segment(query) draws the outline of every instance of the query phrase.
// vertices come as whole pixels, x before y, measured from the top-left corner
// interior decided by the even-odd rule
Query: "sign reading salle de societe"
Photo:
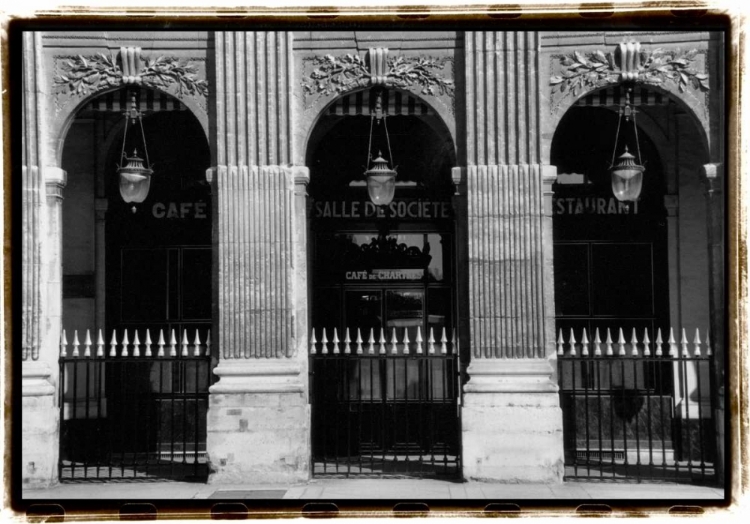
[[[377,206],[368,201],[316,201],[313,208],[314,218],[347,218],[358,219],[363,218],[386,217],[386,207],[391,218],[408,219],[442,219],[453,218],[451,204],[447,202],[437,202],[418,200],[411,201],[393,201],[387,206]]]

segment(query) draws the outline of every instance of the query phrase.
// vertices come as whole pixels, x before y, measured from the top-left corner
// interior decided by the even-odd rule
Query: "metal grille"
[[[335,330],[330,343],[324,329],[321,343],[317,342],[313,333],[311,351],[313,442],[313,475],[318,476],[371,476],[456,477],[460,475],[459,430],[459,380],[457,355],[444,334],[437,343],[431,333],[427,343],[423,345],[419,331],[415,342],[409,342],[407,331],[394,329],[391,339],[387,344],[382,330],[377,341],[371,331],[369,341],[364,344],[358,332],[356,342],[351,344],[348,331],[342,345]]]
[[[65,331],[61,340],[60,373],[62,387],[60,389],[61,425],[59,476],[61,481],[126,479],[172,479],[201,481],[207,479],[206,446],[206,418],[211,368],[210,334],[196,332],[191,343],[185,331],[179,345],[172,331],[170,342],[165,342],[161,332],[157,344],[152,344],[149,330],[144,331],[145,342],[141,344],[137,331],[132,331],[133,343],[125,330],[120,343],[114,333],[107,349],[100,331],[97,342],[93,345],[88,331],[82,344],[75,331],[70,355]]]
[[[654,337],[646,330],[639,341],[634,329],[630,340],[626,341],[621,329],[617,341],[613,341],[608,329],[604,342],[600,338],[598,330],[592,340],[584,329],[578,338],[572,330],[566,342],[561,331],[557,343],[557,353],[561,401],[563,413],[566,478],[621,480],[658,480],[684,482],[712,482],[716,480],[715,466],[716,446],[714,422],[713,359],[709,340],[702,342],[698,331],[690,344],[683,329],[681,340],[677,343],[671,331],[668,339],[663,339],[659,329]]]

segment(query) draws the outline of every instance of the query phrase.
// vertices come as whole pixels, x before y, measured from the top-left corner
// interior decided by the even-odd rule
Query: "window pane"
[[[121,281],[121,300],[122,322],[143,321],[149,321],[158,322],[166,319],[167,287],[167,260],[166,251],[162,249],[126,249],[122,252]]]
[[[589,269],[588,244],[556,244],[554,248],[555,282],[555,303],[557,316],[586,316],[590,315],[589,298]]]
[[[592,244],[592,280],[593,284],[592,297],[593,314],[597,316],[633,316],[648,317],[653,315],[652,253],[650,244]]]

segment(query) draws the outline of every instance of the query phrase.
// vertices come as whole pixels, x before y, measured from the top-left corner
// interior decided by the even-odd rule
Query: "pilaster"
[[[214,372],[220,379],[209,390],[207,449],[212,472],[209,483],[289,483],[309,478],[309,406],[307,400],[307,358],[305,349],[307,280],[305,257],[306,247],[304,190],[306,169],[288,165],[291,157],[290,128],[291,32],[220,32],[216,34],[216,156],[218,165],[207,172],[214,200],[213,233],[214,332],[217,336],[219,362]]]
[[[714,412],[717,438],[717,479],[723,482],[724,478],[725,452],[725,391],[724,387],[727,362],[724,332],[726,318],[724,285],[725,287],[724,260],[725,247],[724,238],[724,197],[723,192],[724,180],[722,164],[707,164],[702,167],[705,178],[707,214],[709,265],[709,289],[710,333],[714,356],[714,371],[713,382],[717,387],[712,388]]]
[[[463,389],[462,428],[464,477],[473,480],[508,482],[561,482],[564,470],[562,419],[554,362],[554,299],[551,188],[557,168],[540,164],[539,120],[538,35],[534,32],[470,32],[465,37],[467,122],[466,215],[468,246],[468,285],[471,362],[467,370],[469,378]]]

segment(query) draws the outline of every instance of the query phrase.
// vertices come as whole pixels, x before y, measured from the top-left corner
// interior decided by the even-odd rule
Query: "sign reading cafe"
[[[347,218],[358,219],[363,218],[386,217],[386,209],[389,217],[403,219],[446,219],[452,217],[451,204],[447,202],[415,201],[393,201],[387,206],[378,206],[368,201],[315,201],[313,214],[315,218]]]

